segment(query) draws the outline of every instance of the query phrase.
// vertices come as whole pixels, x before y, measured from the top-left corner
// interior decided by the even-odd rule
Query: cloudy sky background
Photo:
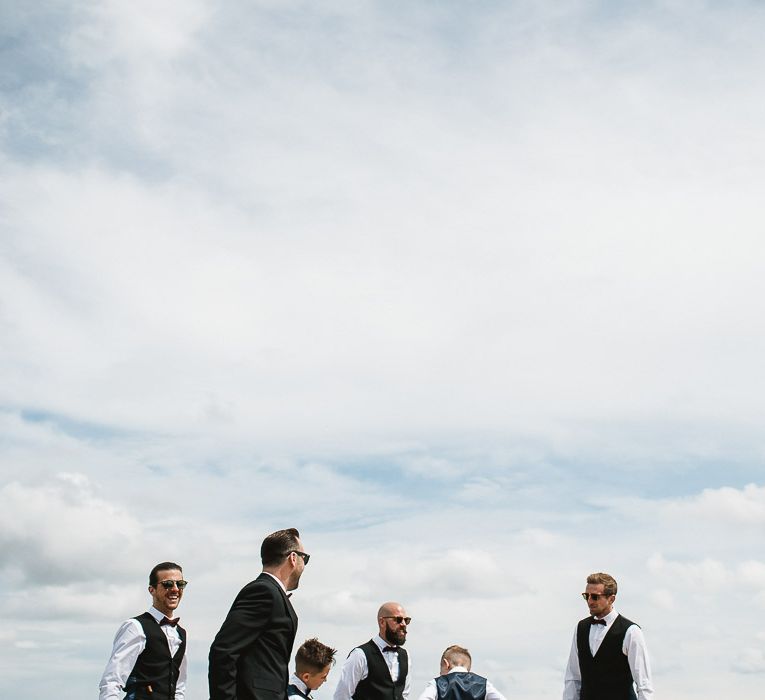
[[[379,602],[400,599],[413,617],[409,641],[416,699],[448,643],[466,644],[475,654],[474,670],[489,676],[510,700],[558,698],[574,623],[587,612],[579,596],[589,571],[608,570],[620,581],[619,609],[643,625],[654,667],[657,699],[760,699],[765,671],[764,440],[762,179],[765,160],[765,9],[750,2],[275,2],[5,2],[0,3],[0,586],[0,696],[93,698],[119,621],[146,609],[146,573],[157,560],[179,560],[190,582],[180,613],[191,635],[189,700],[206,699],[206,651],[237,590],[259,572],[258,547],[264,533],[297,525],[313,557],[294,601],[300,615],[299,640],[316,635],[345,654],[372,635]],[[315,696],[329,700],[339,672]]]

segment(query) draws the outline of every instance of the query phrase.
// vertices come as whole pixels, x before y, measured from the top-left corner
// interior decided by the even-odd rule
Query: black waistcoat
[[[438,696],[438,700],[484,700],[486,695],[486,679],[470,672],[465,672],[455,671],[439,677],[435,679]]]
[[[126,700],[174,700],[175,690],[186,645],[186,631],[178,625],[176,628],[181,638],[181,644],[175,655],[171,656],[167,637],[156,620],[150,613],[147,612],[135,618],[141,625],[146,636],[146,647],[139,656],[125,686]]]
[[[632,677],[627,658],[622,650],[624,639],[628,628],[634,623],[619,614],[606,633],[594,658],[591,653],[589,643],[589,634],[591,625],[589,617],[579,622],[577,628],[577,646],[582,682],[580,700],[636,700]]]
[[[374,641],[370,641],[358,647],[365,655],[367,661],[368,673],[367,677],[359,682],[352,696],[354,700],[403,700],[403,691],[408,671],[408,656],[406,651],[400,647],[397,648],[399,667],[398,679],[394,682],[391,677],[390,671],[380,649]]]

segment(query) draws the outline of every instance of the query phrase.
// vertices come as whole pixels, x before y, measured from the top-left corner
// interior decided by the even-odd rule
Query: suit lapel
[[[298,621],[298,619],[293,607],[287,595],[281,585],[270,575],[264,572],[259,575],[258,579],[265,581],[267,584],[272,586],[278,590],[284,603],[286,612],[287,612],[293,624],[294,630],[296,632]]]

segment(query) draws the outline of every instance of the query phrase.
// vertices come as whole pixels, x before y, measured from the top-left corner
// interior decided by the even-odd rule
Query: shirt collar
[[[152,616],[158,623],[166,617],[170,619],[174,619],[175,615],[167,616],[157,609],[153,606],[151,606],[148,611]]]
[[[373,639],[374,643],[380,648],[381,652],[386,646],[395,646],[386,641],[378,634]]]
[[[309,695],[309,691],[305,683],[293,673],[291,674],[289,682],[297,687],[300,691],[306,695]]]
[[[610,627],[610,626],[618,615],[618,613],[614,607],[607,615],[598,619],[602,619],[606,621],[606,625]]]
[[[284,592],[287,593],[285,585],[282,582],[279,578],[269,572],[262,572],[275,580],[279,585]]]
[[[467,673],[468,671],[469,673],[468,669],[462,666],[455,666],[451,668],[450,668],[448,672],[449,674],[457,672]]]

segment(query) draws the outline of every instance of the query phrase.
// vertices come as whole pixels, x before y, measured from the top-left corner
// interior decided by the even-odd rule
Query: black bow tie
[[[165,617],[159,622],[160,626],[169,625],[173,627],[177,626],[179,622],[180,618],[175,618],[171,619],[169,618]]]
[[[381,650],[384,652],[395,652],[397,651],[397,647],[395,646],[386,646]]]
[[[606,626],[607,624],[605,620],[606,619],[599,619],[591,618],[590,620],[590,624],[593,625],[601,625]]]

